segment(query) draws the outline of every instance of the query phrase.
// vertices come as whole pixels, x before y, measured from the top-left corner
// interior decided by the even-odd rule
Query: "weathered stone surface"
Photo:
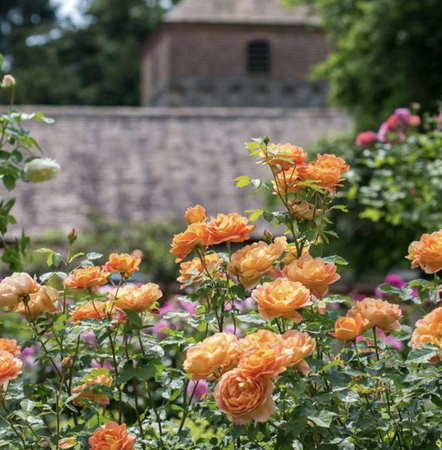
[[[138,220],[145,221],[160,218],[166,219],[182,214],[187,207],[199,203],[204,205],[210,214],[234,211],[241,212],[257,205],[258,201],[249,190],[235,189],[234,179],[241,174],[256,176],[263,173],[263,168],[250,162],[242,144],[248,140],[268,134],[274,142],[290,142],[305,146],[327,133],[346,130],[350,125],[350,120],[344,113],[330,109],[323,109],[175,108],[29,107],[21,108],[26,111],[41,110],[56,121],[54,125],[32,124],[32,130],[48,157],[54,158],[62,165],[62,171],[56,180],[43,184],[22,184],[18,190],[15,211],[20,226],[10,227],[15,235],[24,227],[29,234],[38,235],[50,229],[82,228],[87,224],[89,212],[97,212],[126,221]]]

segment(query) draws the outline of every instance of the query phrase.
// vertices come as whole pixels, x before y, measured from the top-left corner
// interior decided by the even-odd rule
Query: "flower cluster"
[[[361,132],[356,139],[356,144],[363,148],[368,148],[376,142],[388,143],[393,144],[405,141],[406,133],[411,129],[415,128],[420,125],[420,117],[412,114],[411,110],[408,108],[398,108],[386,121],[382,123],[377,133],[370,131]]]
[[[267,330],[260,330],[239,340],[232,334],[224,333],[217,333],[213,336],[206,339],[188,350],[184,368],[196,380],[219,379],[215,391],[215,398],[219,409],[225,412],[230,420],[238,424],[243,424],[253,420],[259,422],[267,421],[275,411],[275,405],[272,397],[273,387],[273,380],[277,379],[279,375],[290,367],[294,367],[305,372],[310,372],[305,358],[312,354],[315,348],[315,340],[306,333],[302,333],[296,330],[290,331],[281,336]]]

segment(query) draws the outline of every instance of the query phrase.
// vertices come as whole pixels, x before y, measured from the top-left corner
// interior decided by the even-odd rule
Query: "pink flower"
[[[112,368],[112,366],[106,359],[102,364],[96,359],[94,359],[91,363],[91,367],[95,369],[99,369],[103,368],[109,370],[113,369]]]
[[[204,395],[209,393],[208,384],[205,380],[200,380],[199,382],[192,380],[190,380],[187,390],[187,395],[189,399],[195,389],[195,392],[193,397],[193,401],[196,402],[200,401],[203,396]],[[196,383],[199,385],[195,388]]]
[[[409,120],[412,116],[411,112],[409,108],[400,108],[396,109],[394,114],[403,126],[407,126],[409,124]]]
[[[359,133],[356,139],[356,145],[357,145],[363,148],[367,148],[369,147],[376,141],[377,137],[376,133],[372,131],[367,131]]]
[[[82,333],[81,334],[81,340],[86,343],[91,345],[94,346],[96,345],[96,341],[94,332],[92,331],[86,331]]]

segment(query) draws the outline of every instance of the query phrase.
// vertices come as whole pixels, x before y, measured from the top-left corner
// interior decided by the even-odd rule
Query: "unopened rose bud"
[[[61,169],[60,165],[56,161],[46,158],[36,158],[25,164],[24,169],[25,179],[30,182],[37,183],[45,182],[56,178]]]
[[[143,259],[144,258],[144,254],[142,250],[138,249],[136,249],[132,252],[132,256],[136,257],[134,258],[138,258]]]
[[[72,359],[70,355],[66,356],[62,361],[62,363],[63,367],[67,367],[66,368],[70,367],[72,363]]]
[[[67,236],[68,240],[71,245],[76,241],[78,237],[78,233],[74,227],[68,234]]]
[[[51,447],[51,443],[48,439],[42,438],[38,443],[40,447],[41,448],[46,449],[50,449]]]
[[[58,448],[64,450],[70,449],[74,447],[77,443],[78,439],[75,437],[67,437],[69,438],[64,438],[58,441]]]
[[[269,231],[268,230],[264,230],[263,237],[264,242],[268,243],[266,244],[270,244],[272,243],[274,238],[273,234]]]
[[[14,77],[12,75],[8,74],[3,77],[3,79],[1,85],[4,88],[11,88],[15,86],[16,85],[16,81]]]

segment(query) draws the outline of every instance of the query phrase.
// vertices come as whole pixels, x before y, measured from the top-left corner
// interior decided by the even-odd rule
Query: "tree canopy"
[[[5,54],[15,75],[21,84],[17,103],[117,105],[139,105],[140,56],[142,43],[158,23],[166,10],[160,0],[89,0],[84,14],[85,24],[81,26],[70,24],[61,24],[56,13],[56,7],[48,0],[8,0],[1,2],[0,9],[1,24],[0,31],[0,51]]]
[[[329,80],[331,87],[331,99],[334,104],[345,107],[355,117],[358,127],[364,128],[372,127],[388,117],[395,108],[408,105],[412,102],[419,102],[425,110],[434,111],[437,107],[438,100],[442,93],[442,42],[442,10],[440,0],[286,0],[292,3],[309,3],[319,11],[325,29],[332,43],[333,49],[327,61],[317,69],[316,74]]]

